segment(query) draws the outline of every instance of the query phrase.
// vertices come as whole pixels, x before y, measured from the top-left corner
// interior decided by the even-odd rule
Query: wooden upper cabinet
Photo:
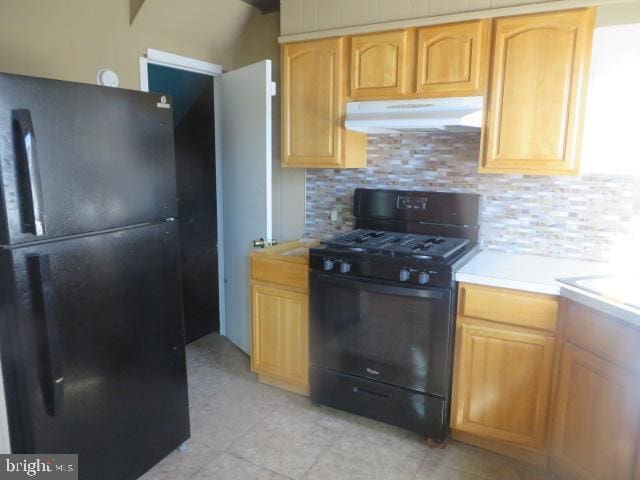
[[[551,451],[551,468],[563,478],[579,480],[624,480],[633,478],[634,462],[638,439],[638,428],[640,417],[640,399],[637,376],[622,368],[567,342],[564,347],[559,375]]]
[[[409,30],[396,31],[361,35],[351,37],[351,97],[355,100],[370,100],[403,97],[407,90],[407,72],[409,64],[408,49]]]
[[[492,172],[542,174],[578,174],[583,118],[590,59],[594,16],[594,8],[567,11],[497,19],[493,28],[494,48],[488,106],[480,168],[480,172]]]
[[[488,64],[490,41],[490,19],[477,21],[420,28],[417,34],[416,94],[420,96],[463,96],[483,95],[485,90]]]
[[[282,48],[282,163],[284,167],[332,168],[364,167],[366,163],[366,135],[347,131],[343,128],[348,76],[346,60],[347,56],[345,39],[341,37],[306,42],[285,44]]]

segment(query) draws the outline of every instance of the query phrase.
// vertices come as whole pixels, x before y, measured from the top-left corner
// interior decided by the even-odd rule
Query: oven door
[[[326,274],[312,270],[310,280],[310,357],[313,365],[447,398],[450,388],[450,374],[453,337],[452,289],[445,289],[396,286],[367,280]]]

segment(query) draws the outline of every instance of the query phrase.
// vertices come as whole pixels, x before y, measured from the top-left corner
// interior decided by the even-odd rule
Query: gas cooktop
[[[323,242],[328,248],[346,249],[353,252],[374,253],[392,256],[399,256],[440,260],[444,261],[453,256],[470,243],[468,239],[428,235],[364,229],[357,229],[347,234],[339,236]]]

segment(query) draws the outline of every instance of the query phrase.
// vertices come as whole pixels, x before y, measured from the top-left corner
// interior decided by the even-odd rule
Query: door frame
[[[220,144],[221,138],[217,125],[219,125],[219,88],[214,88],[214,122],[216,191],[217,213],[217,230],[218,242],[217,246],[218,258],[218,273],[219,334],[226,337],[225,298],[224,271],[224,250],[222,180],[222,164]],[[148,65],[152,64],[212,76],[214,80],[214,86],[218,83],[215,79],[223,74],[223,69],[221,65],[211,63],[171,53],[149,48],[139,59],[140,85],[140,91],[149,92],[148,71]]]

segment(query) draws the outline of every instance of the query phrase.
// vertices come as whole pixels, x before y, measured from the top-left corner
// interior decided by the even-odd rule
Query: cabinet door
[[[452,428],[486,438],[536,449],[544,449],[550,399],[550,389],[553,366],[554,337],[514,329],[469,325],[464,323],[458,327],[458,343]]]
[[[590,56],[594,13],[593,8],[499,19],[495,21],[492,75],[480,171],[540,174],[578,174],[579,158]]]
[[[427,27],[418,29],[416,85],[416,93],[422,96],[482,95],[484,92],[488,58],[490,21],[486,19],[473,22]]]
[[[252,369],[258,373],[304,388],[308,388],[308,295],[257,283],[252,284],[253,331]]]
[[[355,36],[351,40],[351,95],[353,99],[373,99],[396,98],[402,97],[406,91],[407,56],[408,30],[397,31]]]
[[[343,120],[346,103],[347,75],[345,61],[345,38],[332,38],[323,40],[286,44],[282,47],[282,166],[287,167],[331,168],[352,167],[364,167],[366,163],[366,135],[347,131],[343,127]]]
[[[640,415],[638,388],[639,379],[631,373],[594,355],[570,343],[565,343],[560,368],[552,437],[551,463],[552,469],[567,478],[585,480],[620,480],[633,478],[634,457],[638,439],[638,423]]]

